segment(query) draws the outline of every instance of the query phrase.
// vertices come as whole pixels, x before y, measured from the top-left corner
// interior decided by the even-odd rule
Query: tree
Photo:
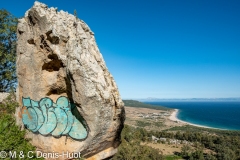
[[[0,13],[0,92],[7,92],[12,88],[16,88],[17,77],[16,76],[16,62],[15,64],[16,56],[16,43],[17,35],[16,37],[17,23],[17,18],[7,11],[1,8]]]
[[[191,151],[191,147],[188,145],[183,145],[181,149],[181,155],[184,157],[189,157]]]

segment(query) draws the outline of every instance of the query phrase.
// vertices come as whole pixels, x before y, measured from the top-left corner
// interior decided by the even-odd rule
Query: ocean
[[[203,102],[171,102],[167,102],[163,101],[165,102],[143,102],[154,105],[159,105],[175,109],[179,109],[179,111],[177,115],[177,118],[183,121],[191,123],[208,127],[217,128],[227,130],[240,130],[240,102],[229,101],[227,102],[217,102],[213,101]]]

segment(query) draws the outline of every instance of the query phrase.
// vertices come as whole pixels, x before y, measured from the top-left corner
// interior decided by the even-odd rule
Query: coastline
[[[177,115],[179,111],[178,109],[174,109],[174,110],[169,117],[169,120],[176,122],[180,123],[178,122],[185,124],[186,125],[190,125],[198,127],[206,128],[211,129],[226,130],[228,129],[224,129],[211,127],[200,125],[191,123],[184,121],[181,120],[177,118]]]

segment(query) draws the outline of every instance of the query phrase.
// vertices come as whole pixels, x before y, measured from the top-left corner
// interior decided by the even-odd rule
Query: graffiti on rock
[[[47,97],[43,98],[38,102],[33,100],[29,98],[22,98],[23,105],[22,116],[22,120],[25,127],[35,133],[39,133],[43,135],[51,135],[55,137],[59,137],[63,135],[67,135],[71,137],[76,140],[81,140],[86,138],[88,134],[87,127],[86,123],[78,112],[74,104],[70,104],[69,99],[61,95],[57,100],[55,104],[51,99]]]

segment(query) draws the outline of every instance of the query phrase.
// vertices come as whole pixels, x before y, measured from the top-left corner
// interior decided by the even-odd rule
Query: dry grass
[[[161,153],[162,151],[163,155],[175,155],[173,154],[177,152],[181,152],[181,150],[182,144],[177,144],[179,145],[174,144],[168,145],[170,144],[155,143],[151,143],[147,142],[149,143],[141,143],[141,145],[146,145],[156,149],[159,149]]]

